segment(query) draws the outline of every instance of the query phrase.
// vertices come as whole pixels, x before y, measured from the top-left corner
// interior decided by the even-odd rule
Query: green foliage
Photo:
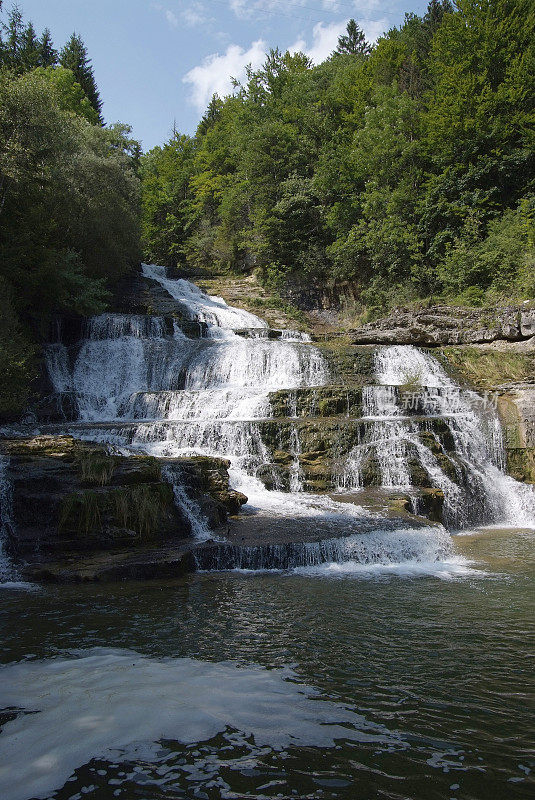
[[[142,166],[145,249],[148,257],[174,264],[185,261],[193,268],[246,271],[257,267],[262,281],[286,295],[299,286],[309,289],[348,285],[363,313],[373,316],[392,306],[430,296],[477,304],[491,302],[511,290],[518,299],[534,295],[532,214],[534,183],[535,11],[531,0],[457,0],[432,0],[422,18],[412,13],[370,47],[353,19],[330,59],[316,67],[303,55],[271,51],[261,69],[248,72],[247,81],[226,98],[213,97],[193,139],[174,135],[169,143],[144,157]]]
[[[478,305],[486,298],[510,300],[535,297],[535,196],[529,195],[522,199],[516,209],[505,209],[502,215],[494,218],[488,225],[485,238],[481,236],[481,221],[475,213],[469,214],[460,234],[447,249],[445,258],[439,269],[445,289],[454,299]]]
[[[58,104],[62,110],[70,112],[85,119],[89,122],[95,124],[99,121],[98,113],[94,109],[79,83],[76,80],[72,71],[63,67],[39,67],[33,72],[48,82]]]
[[[93,314],[104,310],[114,284],[139,258],[140,183],[139,178],[140,145],[132,139],[129,127],[118,124],[105,129],[99,124],[100,102],[90,86],[91,68],[79,36],[64,49],[62,59],[73,68],[57,65],[57,55],[47,28],[39,39],[31,23],[24,24],[20,11],[14,6],[0,30],[0,289],[3,305],[0,326],[0,364],[4,378],[0,399],[0,417],[20,414],[30,395],[31,382],[35,375],[33,341],[43,336],[53,312]]]
[[[5,280],[0,275],[0,372],[2,379],[0,390],[0,416],[6,418],[13,418],[21,415],[29,400],[31,391],[31,382],[35,377],[36,373],[35,354],[35,347],[28,336],[23,331],[13,306],[11,289]]]
[[[96,127],[70,110],[78,96],[68,72],[62,70],[57,80],[48,70],[38,69],[20,76],[0,75],[0,248],[1,262],[0,271],[13,287],[16,306],[20,312],[39,318],[60,310],[95,313],[103,309],[106,299],[105,282],[119,276],[137,259],[138,223],[138,182],[130,155],[118,147],[116,131]]]
[[[101,116],[102,104],[94,76],[93,69],[85,46],[81,37],[74,32],[69,40],[61,51],[59,58],[60,64],[65,68],[70,70],[88,98],[100,121],[102,120]]]

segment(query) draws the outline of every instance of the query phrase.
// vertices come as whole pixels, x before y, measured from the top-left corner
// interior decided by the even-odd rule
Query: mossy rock
[[[509,474],[517,480],[529,483],[535,483],[535,448],[508,448],[506,453],[507,457],[507,466]]]
[[[328,340],[317,340],[314,345],[319,348],[327,362],[333,383],[348,386],[363,386],[375,383],[374,373],[375,369],[374,359],[375,346],[356,346],[351,343],[349,337],[336,337]]]

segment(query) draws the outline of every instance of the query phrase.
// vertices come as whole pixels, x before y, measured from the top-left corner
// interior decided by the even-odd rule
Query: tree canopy
[[[140,148],[127,125],[101,126],[99,98],[89,91],[94,84],[83,83],[83,74],[60,64],[48,29],[39,38],[30,22],[25,24],[16,6],[9,13],[0,38],[0,298],[0,363],[5,380],[0,390],[0,415],[22,409],[27,400],[34,371],[32,357],[36,343],[44,336],[53,313],[90,314],[104,310],[118,278],[139,261],[140,182],[138,177]],[[90,64],[80,38],[75,39],[84,57],[70,64]]]
[[[355,20],[351,20],[333,55],[316,67],[303,55],[270,51],[263,67],[253,72],[225,98],[214,97],[193,137],[174,135],[169,143],[148,153],[143,160],[143,238],[147,257],[167,263],[238,270],[257,268],[262,278],[288,292],[297,287],[350,286],[364,307],[378,312],[398,303],[433,297],[456,302],[492,302],[506,296],[520,299],[532,296],[534,283],[526,278],[533,264],[534,154],[535,8],[530,0],[444,0],[431,0],[424,16],[409,14],[370,47]],[[502,253],[510,247],[508,258],[490,258],[492,247]]]

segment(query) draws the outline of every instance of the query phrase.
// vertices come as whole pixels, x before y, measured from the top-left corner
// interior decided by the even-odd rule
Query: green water
[[[206,662],[229,661],[268,668],[291,667],[293,679],[319,690],[321,697],[356,712],[386,735],[374,741],[357,741],[341,736],[333,747],[299,743],[279,749],[258,745],[253,738],[229,727],[206,741],[186,744],[166,740],[155,757],[149,755],[90,759],[43,797],[143,800],[162,798],[356,798],[485,800],[535,797],[533,739],[533,681],[535,534],[521,531],[482,531],[477,535],[456,537],[456,549],[472,561],[472,571],[447,580],[431,575],[414,578],[398,575],[203,574],[176,582],[43,588],[36,591],[4,590],[2,594],[3,664],[24,659],[65,658],[67,653],[92,648],[125,649],[157,659],[189,657]],[[35,725],[38,715],[27,714],[23,725]]]

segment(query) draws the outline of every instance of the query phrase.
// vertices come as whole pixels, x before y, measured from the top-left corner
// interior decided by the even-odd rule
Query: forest
[[[90,60],[81,37],[74,34],[58,53],[47,29],[38,37],[31,22],[26,23],[16,6],[3,16],[0,41],[0,371],[3,377],[0,393],[0,414],[20,413],[24,408],[37,374],[36,359],[54,314],[92,314],[105,310],[116,280],[140,261],[140,191],[139,168],[140,148],[126,125],[103,126],[101,103]]]
[[[248,71],[247,80],[225,98],[214,96],[193,137],[177,134],[142,158],[143,202],[143,241],[147,259],[196,269],[257,270],[263,282],[286,294],[304,287],[332,288],[335,296],[348,289],[364,316],[380,313],[393,306],[433,299],[460,304],[486,304],[532,297],[535,290],[534,257],[534,150],[535,6],[528,0],[431,0],[424,17],[409,13],[401,26],[390,29],[372,47],[353,19],[329,59],[315,67],[302,53],[271,51],[260,71]]]
[[[17,7],[1,12],[0,59],[0,366],[4,379],[0,395],[0,414],[21,413],[36,375],[35,356],[55,314],[95,314],[107,308],[118,280],[143,258],[194,274],[255,272],[263,284],[287,299],[327,291],[336,299],[351,298],[359,322],[398,306],[436,302],[485,306],[535,297],[535,86],[535,7],[530,0],[432,0],[423,16],[407,13],[403,22],[370,44],[352,19],[330,58],[316,66],[303,54],[270,50],[261,69],[251,70],[226,98],[214,95],[193,136],[175,131],[169,142],[144,154],[127,124],[105,125],[100,95],[84,40],[76,33],[57,51],[48,30],[38,34]]]

